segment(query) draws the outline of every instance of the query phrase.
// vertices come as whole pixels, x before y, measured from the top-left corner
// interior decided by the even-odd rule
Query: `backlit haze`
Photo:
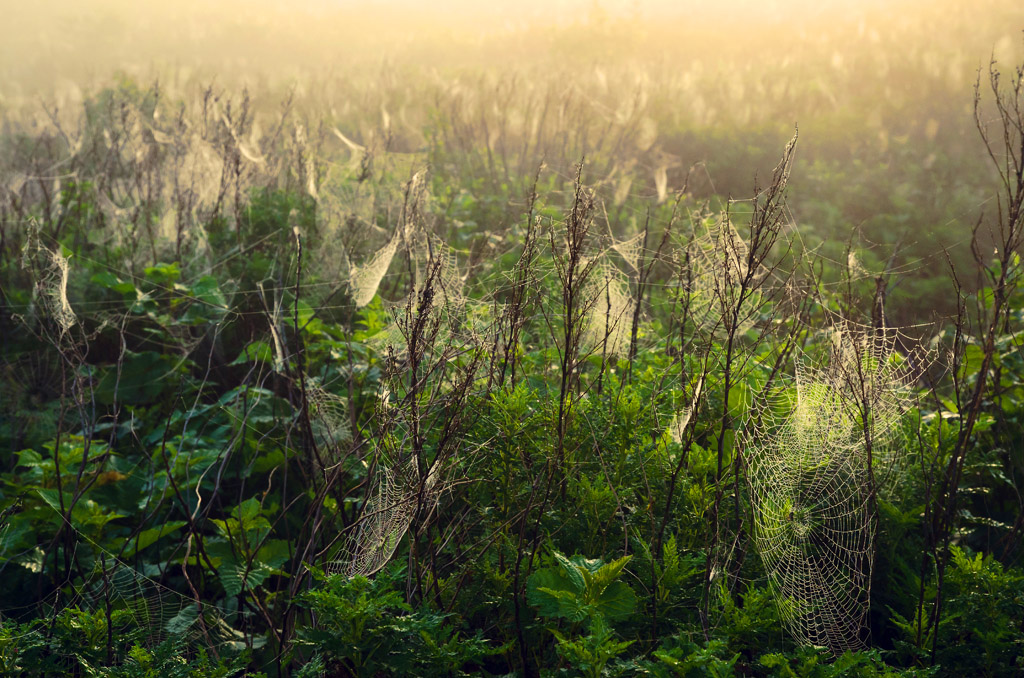
[[[893,79],[904,75],[903,61],[920,58],[911,51],[940,47],[946,64],[934,64],[954,78],[968,78],[993,48],[1007,59],[1020,51],[1024,4],[1002,0],[959,2],[799,0],[700,2],[696,0],[532,0],[484,3],[467,0],[428,2],[321,0],[282,3],[266,0],[199,2],[192,0],[166,2],[103,0],[8,2],[0,26],[0,97],[9,104],[20,97],[104,81],[119,71],[139,77],[172,70],[222,80],[287,80],[335,71],[353,64],[369,67],[387,62],[421,68],[519,68],[540,63],[559,66],[569,62],[593,64],[661,63],[682,74],[698,62],[705,66],[721,62],[767,68],[778,60],[824,59],[838,71],[857,67],[857,61],[885,59]]]
[[[793,178],[792,217],[808,245],[820,245],[838,262],[852,233],[866,247],[860,258],[870,271],[898,261],[901,271],[927,279],[946,245],[955,260],[969,261],[963,226],[993,201],[991,169],[976,132],[972,110],[976,76],[994,59],[1007,69],[1024,55],[1024,4],[1018,0],[758,1],[527,0],[519,2],[356,0],[131,2],[126,0],[8,2],[0,26],[0,123],[30,131],[79,129],[90,98],[112,85],[154,91],[173,106],[198,105],[207,94],[252,105],[257,127],[271,127],[286,107],[315,132],[325,163],[348,157],[347,140],[368,146],[376,141],[421,167],[480,152],[524,152],[523,163],[553,163],[552,150],[568,165],[587,155],[592,181],[618,203],[626,192],[664,197],[684,184],[694,196],[749,196],[755,177],[768,176],[797,124],[801,138]],[[895,293],[911,300],[922,294],[908,282]],[[540,137],[552,145],[540,158]],[[687,168],[702,167],[690,181]]]

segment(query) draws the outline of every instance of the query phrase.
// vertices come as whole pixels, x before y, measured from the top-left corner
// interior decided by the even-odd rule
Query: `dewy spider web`
[[[748,310],[733,320],[731,313],[738,300],[739,283],[748,273],[748,245],[732,223],[728,214],[708,214],[694,213],[691,218],[697,230],[689,247],[690,275],[688,292],[690,304],[690,316],[700,332],[715,335],[727,330],[727,323],[737,322],[737,333],[742,334],[754,325],[754,317]],[[757,308],[761,293],[756,290],[748,290],[749,297],[744,306],[745,310]]]
[[[879,482],[889,481],[903,448],[897,435],[901,418],[910,403],[910,365],[894,351],[895,336],[881,331],[871,338],[865,332],[837,331],[832,337],[829,361],[825,366],[802,366],[797,369],[795,393],[789,388],[773,401],[761,401],[747,448],[755,529],[754,539],[776,596],[781,617],[799,643],[825,647],[835,654],[864,647],[873,559],[874,522],[871,513]]]
[[[605,352],[610,355],[624,356],[629,349],[631,324],[634,305],[626,276],[607,260],[607,256],[601,255],[586,281],[587,290],[585,296],[591,303],[586,315],[583,343],[598,353]]]
[[[32,225],[29,230],[22,256],[22,267],[30,267],[34,262],[38,277],[35,284],[34,299],[38,303],[43,315],[51,319],[55,325],[58,339],[64,339],[78,320],[68,300],[67,291],[70,269],[68,259],[57,250],[51,251],[39,243],[38,226]]]
[[[78,550],[88,543],[96,555],[91,570],[82,583],[75,587],[73,596],[57,609],[78,609],[102,616],[110,621],[110,637],[116,650],[130,644],[152,650],[164,642],[172,642],[178,650],[190,654],[203,650],[216,652],[220,649],[242,650],[245,646],[245,637],[227,623],[220,609],[210,604],[199,605],[194,599],[176,592],[142,573],[80,533],[68,522],[67,526],[85,541],[75,543]],[[112,658],[116,664],[135,662],[134,657],[116,653]],[[59,603],[59,595],[51,602]]]
[[[374,254],[369,261],[360,266],[353,266],[350,274],[349,283],[353,300],[357,308],[365,306],[373,299],[382,280],[387,271],[396,252],[400,241],[400,235],[397,231],[383,247]]]
[[[623,241],[612,241],[612,247],[622,258],[633,271],[639,272],[640,260],[643,249],[644,233],[641,232]]]
[[[368,345],[380,351],[392,351],[395,357],[403,358],[407,349],[407,339],[419,309],[418,304],[429,280],[432,295],[428,310],[429,316],[428,324],[432,326],[437,322],[437,335],[433,338],[436,346],[461,346],[479,344],[493,326],[495,316],[493,304],[468,297],[464,292],[464,276],[459,269],[457,253],[439,237],[423,230],[415,230],[408,235],[413,295],[398,301],[383,304],[392,316],[392,322],[367,340]]]
[[[410,527],[419,504],[420,489],[419,474],[411,459],[405,462],[377,468],[374,489],[368,499],[356,531],[349,543],[342,559],[331,563],[327,568],[329,572],[342,573],[350,577],[357,575],[370,576],[384,567],[394,554],[402,539]],[[429,506],[436,501],[437,493],[436,473],[429,473],[427,479],[423,484],[423,504]]]
[[[322,387],[318,381],[311,379],[307,387],[307,395],[313,431],[319,445],[330,450],[335,450],[344,442],[351,440],[351,428],[349,420],[348,399],[333,393]]]
[[[159,586],[133,568],[116,560],[96,563],[96,570],[82,591],[79,607],[94,611],[105,611],[109,605],[114,633],[119,635],[139,633],[135,641],[146,647],[152,647],[174,636],[189,638],[199,632],[198,625],[199,608],[195,602]]]

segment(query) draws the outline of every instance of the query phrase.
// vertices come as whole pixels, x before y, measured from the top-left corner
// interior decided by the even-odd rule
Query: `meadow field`
[[[694,2],[404,3],[337,0],[152,3],[46,0],[2,12],[0,53],[0,676],[773,676],[789,678],[1024,675],[1024,265],[1024,7],[1014,0]]]

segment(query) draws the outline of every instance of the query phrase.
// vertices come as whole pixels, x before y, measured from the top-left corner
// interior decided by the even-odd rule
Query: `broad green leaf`
[[[254,560],[248,568],[246,562],[230,561],[223,562],[218,570],[218,576],[227,595],[236,596],[244,590],[251,590],[259,586],[270,576],[276,573],[275,569],[265,564]]]
[[[636,597],[634,592],[626,583],[619,581],[614,581],[601,593],[596,602],[596,609],[609,620],[622,619],[632,614],[636,607]]]
[[[186,606],[167,622],[165,629],[169,634],[176,635],[184,635],[198,619],[198,605],[193,603]]]
[[[594,581],[595,585],[599,590],[603,590],[618,578],[626,564],[632,559],[632,555],[628,555],[602,566],[595,574]]]
[[[230,364],[231,366],[252,362],[272,363],[274,358],[273,355],[273,350],[267,342],[263,341],[256,341],[247,345]]]
[[[173,521],[162,524],[158,527],[145,530],[141,532],[135,537],[130,539],[128,548],[124,550],[124,557],[129,557],[153,544],[161,538],[170,534],[176,531],[185,525],[186,521]],[[119,550],[125,542],[125,539],[120,539],[115,542],[115,549]]]
[[[562,566],[566,578],[572,585],[575,589],[577,593],[583,593],[586,589],[586,582],[581,571],[583,568],[576,565],[563,555],[555,551],[554,557]]]
[[[528,604],[537,608],[540,615],[544,617],[558,617],[562,615],[562,609],[557,598],[551,593],[555,591],[576,592],[574,587],[569,581],[561,568],[548,567],[540,569],[531,574],[527,581],[526,596]]]

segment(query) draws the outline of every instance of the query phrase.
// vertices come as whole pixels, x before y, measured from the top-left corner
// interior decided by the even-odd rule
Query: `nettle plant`
[[[959,287],[960,317],[933,349],[948,353],[949,371],[936,376],[931,352],[886,325],[884,305],[890,270],[876,276],[872,324],[861,325],[856,285],[872,277],[854,256],[847,259],[845,298],[824,282],[825,261],[800,248],[786,203],[796,138],[751,200],[697,201],[658,158],[648,196],[630,190],[630,169],[616,166],[606,139],[594,164],[565,162],[587,135],[539,130],[535,146],[558,154],[553,168],[487,134],[449,167],[459,133],[439,123],[429,156],[394,151],[390,115],[356,143],[331,120],[307,125],[287,109],[270,123],[246,96],[230,101],[210,93],[171,116],[155,92],[126,91],[92,100],[88,120],[66,134],[72,184],[19,186],[6,214],[35,225],[18,244],[17,271],[0,262],[21,305],[0,317],[22,355],[44,348],[53,365],[46,389],[13,388],[22,409],[50,425],[2,424],[15,452],[2,470],[0,539],[5,601],[35,590],[30,609],[17,605],[0,625],[0,661],[18,671],[19,652],[52,651],[44,672],[227,670],[234,665],[344,675],[542,672],[815,675],[818,658],[872,671],[873,586],[894,586],[875,567],[882,527],[897,526],[918,540],[889,546],[909,594],[887,596],[906,662],[960,662],[946,644],[976,642],[987,655],[973,664],[994,675],[1019,658],[1017,571],[964,550],[1003,539],[1006,563],[1018,548],[1016,439],[1020,257],[1024,220],[1021,73],[1005,91],[993,72],[996,111],[1008,148],[993,151],[1005,190],[992,234],[973,233],[981,280],[972,315]],[[474,104],[447,121],[493,120],[505,109]],[[974,516],[998,483],[1003,520]],[[326,138],[343,142],[348,163],[326,151]],[[995,238],[996,263],[981,256]]]

